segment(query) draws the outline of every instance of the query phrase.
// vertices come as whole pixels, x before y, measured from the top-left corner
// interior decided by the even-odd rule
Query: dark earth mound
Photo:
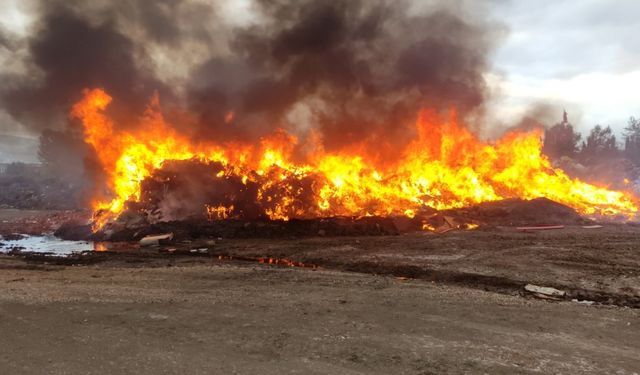
[[[573,225],[583,223],[587,221],[577,213],[574,209],[546,198],[537,198],[532,200],[510,199],[499,201],[482,203],[472,206],[463,208],[440,211],[439,214],[444,216],[447,215],[458,219],[462,222],[468,222],[472,221],[482,225],[503,226],[544,225],[549,224],[560,225]]]
[[[574,225],[586,222],[574,209],[544,198],[530,200],[513,199],[483,203],[468,207],[421,214],[412,219],[405,218],[361,217],[338,217],[313,219],[271,220],[218,220],[210,221],[199,217],[185,220],[149,223],[144,214],[133,210],[126,211],[116,220],[93,234],[90,225],[73,222],[62,225],[54,234],[60,238],[72,240],[125,241],[138,240],[146,235],[161,233],[173,233],[176,240],[217,237],[232,238],[275,238],[325,236],[348,236],[389,235],[422,230],[424,223],[436,228],[446,220],[451,220],[459,224],[461,229],[470,224],[486,226],[510,226],[552,224]]]
[[[108,226],[104,229],[91,234],[89,226],[62,225],[54,234],[64,239],[82,240],[87,239],[99,241],[136,241],[145,236],[160,233],[173,233],[176,241],[200,238],[285,238],[327,236],[360,236],[383,235],[395,235],[399,233],[390,218],[370,217],[359,218],[343,217],[301,220],[293,219],[288,221],[258,220],[249,221],[235,220],[225,220],[209,221],[197,219],[163,222],[131,226]]]
[[[408,232],[422,230],[423,226],[438,232],[441,228],[458,229],[466,229],[472,226],[492,227],[503,226],[558,225],[576,225],[590,222],[582,217],[572,208],[545,198],[538,198],[533,200],[511,199],[481,203],[467,207],[422,213],[411,219],[405,218],[395,218],[394,222],[401,232]]]

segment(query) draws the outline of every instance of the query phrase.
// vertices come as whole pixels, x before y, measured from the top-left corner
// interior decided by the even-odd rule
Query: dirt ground
[[[451,232],[441,235],[417,233],[397,236],[271,239],[213,239],[175,244],[168,247],[90,254],[67,258],[0,255],[0,372],[12,374],[183,374],[283,374],[447,374],[476,373],[499,374],[533,373],[640,374],[640,237],[640,228],[628,225],[609,225],[592,231],[578,227],[543,233],[520,233],[511,228]],[[523,291],[526,283],[557,287],[568,294],[561,300],[540,300]],[[1,220],[5,228],[20,228],[18,220],[34,221],[15,213],[13,218]],[[269,261],[304,265],[309,268],[260,264]],[[591,305],[570,301],[574,299],[598,302]],[[206,253],[189,251],[206,247]]]
[[[442,235],[416,233],[396,236],[324,238],[312,238],[292,240],[222,240],[209,250],[214,254],[253,258],[266,257],[283,258],[333,269],[419,278],[509,293],[515,293],[528,283],[555,287],[566,291],[569,299],[577,298],[640,308],[640,227],[627,225],[607,225],[599,229],[584,229],[580,227],[568,227],[562,230],[531,233],[521,233],[512,228],[493,228],[486,230],[450,232]]]
[[[229,263],[219,264],[184,263],[170,267],[50,266],[31,270],[10,268],[6,258],[0,279],[4,287],[0,291],[0,373],[11,374],[183,374],[286,374],[362,374],[555,373],[632,374],[640,371],[640,315],[637,309],[589,306],[566,302],[548,302],[416,280],[343,272]]]

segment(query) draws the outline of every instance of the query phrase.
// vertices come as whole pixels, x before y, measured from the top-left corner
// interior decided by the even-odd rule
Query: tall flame
[[[112,198],[94,202],[94,209],[107,211],[112,218],[123,210],[126,202],[140,200],[142,181],[169,160],[196,160],[221,162],[225,169],[217,176],[232,175],[260,184],[255,200],[269,202],[263,213],[274,219],[288,219],[292,217],[313,217],[337,215],[413,215],[423,207],[443,209],[514,197],[526,199],[545,197],[572,207],[584,215],[621,215],[632,217],[638,212],[638,199],[630,193],[609,190],[571,178],[560,169],[553,168],[549,160],[541,152],[542,131],[509,133],[494,143],[483,142],[455,121],[455,115],[448,121],[440,123],[436,114],[426,110],[421,111],[416,124],[417,136],[404,150],[400,150],[396,161],[379,166],[365,155],[351,152],[328,153],[320,151],[310,154],[305,163],[292,163],[293,144],[298,140],[281,130],[255,145],[234,143],[219,144],[197,143],[178,133],[166,122],[161,113],[157,96],[153,97],[136,130],[118,131],[104,111],[113,99],[101,89],[85,90],[83,99],[73,106],[71,115],[83,122],[86,142],[93,146],[107,175]],[[207,214],[226,218],[233,213],[233,207],[202,207]],[[303,187],[295,183],[305,178],[313,178],[312,186]],[[303,203],[299,200],[303,193],[311,193],[312,201]]]

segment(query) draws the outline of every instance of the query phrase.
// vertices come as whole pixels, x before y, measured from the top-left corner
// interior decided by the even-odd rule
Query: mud
[[[122,257],[144,264],[165,259],[166,263],[179,256],[195,256],[231,258],[255,263],[263,259],[274,259],[345,271],[408,277],[529,297],[523,290],[524,285],[529,284],[548,286],[564,290],[566,299],[588,300],[600,303],[639,308],[640,301],[640,226],[628,224],[605,224],[602,228],[586,229],[581,226],[568,226],[562,230],[527,233],[522,233],[511,227],[481,227],[476,230],[458,230],[442,234],[421,232],[398,235],[382,235],[385,228],[376,217],[369,220],[337,219],[287,223],[288,227],[281,222],[243,224],[233,221],[201,224],[206,227],[227,229],[206,234],[201,227],[189,226],[182,222],[182,228],[200,234],[195,238],[190,234],[177,235],[174,243],[162,247],[138,249],[137,243],[121,243],[116,251],[86,253],[57,260],[48,255],[23,254],[26,261],[66,264],[93,264],[108,261],[118,262]],[[258,235],[278,227],[277,233],[270,238],[228,238],[219,236],[229,232],[230,227],[238,227],[247,235]],[[342,236],[320,236],[310,237],[310,233],[318,231],[318,225],[332,228]],[[374,227],[378,236],[349,236],[349,230],[362,230],[369,234]],[[168,227],[154,228],[160,232],[175,227],[173,223],[164,223]]]

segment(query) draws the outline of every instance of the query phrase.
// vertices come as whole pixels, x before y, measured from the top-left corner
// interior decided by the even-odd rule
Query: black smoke
[[[118,30],[113,21],[94,23],[84,14],[80,13],[65,3],[42,3],[41,20],[34,29],[33,34],[26,43],[30,58],[29,64],[33,68],[27,74],[5,77],[6,86],[2,93],[2,101],[5,109],[19,121],[33,129],[43,129],[59,126],[58,122],[64,122],[66,114],[75,101],[79,99],[84,88],[102,87],[119,99],[114,105],[121,117],[137,114],[143,108],[148,96],[156,90],[168,93],[163,84],[146,71],[139,69],[135,61],[136,43]]]
[[[411,15],[407,2],[363,1],[257,1],[256,6],[263,22],[233,31],[230,43],[232,54],[228,56],[215,56],[195,70],[188,92],[188,105],[199,117],[196,133],[202,137],[232,137],[244,139],[267,134],[275,127],[291,125],[287,116],[295,108],[304,108],[310,114],[305,118],[306,124],[293,124],[298,130],[306,126],[321,134],[327,149],[339,148],[356,143],[368,143],[377,147],[393,146],[413,135],[410,127],[421,106],[443,110],[455,108],[463,115],[482,109],[487,93],[483,74],[487,69],[493,38],[489,24],[479,19],[463,19],[462,13],[438,6],[432,11]],[[232,126],[222,121],[227,111],[234,111],[237,115]]]
[[[462,116],[482,110],[487,94],[483,73],[488,69],[488,59],[494,44],[497,29],[480,7],[466,1],[304,0],[254,0],[248,11],[251,15],[246,22],[233,22],[224,11],[227,2],[204,3],[178,0],[145,1],[121,0],[92,2],[43,0],[34,5],[36,20],[29,35],[21,41],[27,53],[24,71],[4,75],[0,96],[1,106],[17,120],[35,132],[48,128],[68,126],[67,112],[84,88],[103,87],[116,99],[110,109],[119,127],[129,126],[141,115],[149,97],[158,91],[168,117],[179,130],[198,139],[255,141],[277,128],[285,128],[303,139],[311,133],[322,136],[325,149],[339,149],[356,143],[373,146],[381,152],[412,137],[411,125],[419,109],[425,107],[446,111],[455,107]],[[230,112],[235,113],[232,121],[227,117]],[[172,75],[174,70],[185,74]]]

